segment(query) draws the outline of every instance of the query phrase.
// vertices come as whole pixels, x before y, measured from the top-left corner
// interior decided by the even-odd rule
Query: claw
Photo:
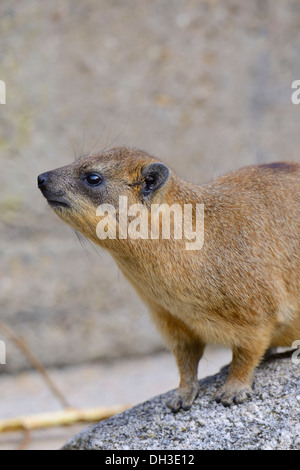
[[[198,382],[197,384],[193,386],[188,389],[184,389],[178,388],[180,389],[176,390],[172,398],[167,401],[166,404],[173,412],[177,412],[181,409],[185,411],[189,410],[198,394],[199,390],[199,387]]]
[[[250,387],[236,388],[231,388],[225,385],[225,386],[220,389],[215,396],[215,400],[219,403],[222,403],[223,406],[231,406],[233,403],[240,404],[247,400],[250,396],[251,395],[251,391]]]

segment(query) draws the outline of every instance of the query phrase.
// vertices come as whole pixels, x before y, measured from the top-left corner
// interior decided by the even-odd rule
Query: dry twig
[[[0,432],[7,432],[23,430],[30,431],[37,429],[59,426],[63,426],[73,424],[79,422],[92,422],[106,419],[129,408],[129,406],[119,405],[121,406],[100,407],[85,409],[80,409],[68,408],[63,410],[33,415],[23,416],[1,420],[0,421]]]
[[[1,321],[0,320],[0,328],[4,333],[4,334],[8,336],[26,356],[28,360],[32,365],[41,375],[43,379],[52,392],[56,397],[61,404],[63,408],[68,408],[70,407],[67,401],[63,395],[58,389],[41,363],[32,352],[25,342],[18,336],[12,331],[13,330]]]

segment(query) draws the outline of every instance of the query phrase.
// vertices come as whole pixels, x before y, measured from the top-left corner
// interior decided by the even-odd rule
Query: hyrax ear
[[[151,163],[146,167],[142,170],[143,184],[141,191],[143,197],[149,197],[153,194],[165,184],[169,177],[170,172],[167,166],[161,163]]]

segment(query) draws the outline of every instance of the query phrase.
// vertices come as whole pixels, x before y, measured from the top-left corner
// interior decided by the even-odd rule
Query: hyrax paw
[[[185,390],[180,388],[175,392],[174,393],[171,399],[166,402],[166,405],[174,412],[178,411],[181,409],[185,410],[185,411],[190,409],[194,401],[198,394],[199,388],[198,383],[197,385]]]
[[[222,403],[225,406],[230,406],[234,403],[239,404],[244,402],[251,394],[251,388],[248,386],[239,388],[231,387],[225,385],[216,393],[215,398],[215,399],[218,403]]]

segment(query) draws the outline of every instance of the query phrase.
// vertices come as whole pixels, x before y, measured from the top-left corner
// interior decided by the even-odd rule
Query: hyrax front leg
[[[251,394],[252,390],[251,385],[253,373],[255,368],[258,364],[263,356],[267,348],[269,343],[267,339],[264,336],[261,341],[253,340],[253,343],[243,347],[233,347],[232,351],[233,353],[232,362],[230,366],[228,378],[225,384],[216,394],[215,398],[217,402],[221,402],[225,406],[230,406],[233,402],[238,404],[244,402]]]
[[[177,411],[181,408],[184,410],[188,410],[192,405],[199,392],[199,384],[197,376],[198,365],[199,361],[202,356],[205,344],[196,340],[193,341],[185,339],[182,337],[180,342],[173,346],[172,351],[175,356],[180,375],[180,382],[179,387],[175,392],[173,396],[166,404],[173,411]]]
[[[199,385],[197,376],[198,364],[204,350],[205,344],[193,334],[193,332],[180,320],[172,315],[166,310],[159,306],[155,305],[151,308],[152,317],[161,332],[165,337],[176,359],[180,375],[180,383],[178,388],[172,397],[166,404],[172,411],[177,411],[181,408],[187,410],[191,407],[199,391]]]

